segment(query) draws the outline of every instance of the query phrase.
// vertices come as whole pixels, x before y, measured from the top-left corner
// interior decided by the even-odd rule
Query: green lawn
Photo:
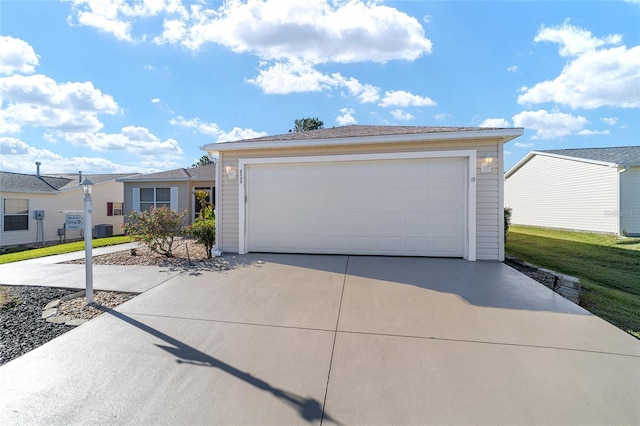
[[[582,286],[580,305],[602,318],[640,338],[640,238],[624,238],[608,235],[575,232],[516,226],[511,226],[506,247],[507,254],[541,267],[550,269],[579,278]]]
[[[84,241],[79,241],[77,242],[62,244],[41,248],[22,251],[13,253],[1,254],[0,257],[0,264],[9,263],[24,260],[31,259],[53,255],[85,250],[84,249]],[[124,236],[116,236],[114,237],[95,239],[92,242],[92,247],[95,248],[130,242],[132,241],[130,237]]]

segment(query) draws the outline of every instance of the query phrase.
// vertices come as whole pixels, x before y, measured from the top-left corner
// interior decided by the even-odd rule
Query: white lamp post
[[[92,223],[91,216],[92,212],[91,207],[91,196],[93,184],[87,177],[81,183],[84,195],[84,231],[85,253],[86,285],[86,300],[87,304],[93,303],[93,285],[92,262]]]

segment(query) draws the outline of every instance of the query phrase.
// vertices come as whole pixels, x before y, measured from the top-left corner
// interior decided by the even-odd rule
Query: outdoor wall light
[[[226,162],[224,167],[225,173],[228,179],[235,179],[236,177],[236,168],[233,166],[232,166],[230,162]]]
[[[481,173],[490,173],[492,169],[493,159],[492,155],[491,153],[487,153],[482,163],[481,164]]]

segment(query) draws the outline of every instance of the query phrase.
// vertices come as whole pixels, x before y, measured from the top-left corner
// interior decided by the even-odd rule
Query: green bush
[[[157,208],[152,208],[148,211],[140,212],[133,211],[127,218],[122,230],[134,240],[146,244],[150,250],[167,257],[173,257],[173,250],[176,243],[175,238],[185,233],[184,220],[186,213],[178,213],[164,206]]]
[[[511,223],[512,208],[506,207],[504,209],[504,242],[506,243],[508,239],[509,228]]]
[[[200,215],[196,219],[190,228],[190,235],[195,239],[197,243],[203,244],[206,250],[208,259],[212,258],[211,251],[215,244],[215,217],[211,206],[207,205],[200,211]]]

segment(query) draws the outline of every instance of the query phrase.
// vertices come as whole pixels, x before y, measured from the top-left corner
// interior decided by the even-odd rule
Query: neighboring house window
[[[29,200],[25,199],[4,199],[3,214],[3,231],[28,230],[29,222]]]
[[[121,202],[108,202],[107,205],[107,216],[122,216],[123,214],[123,203]]]
[[[158,187],[160,188],[133,188],[133,210],[138,211],[149,211],[152,207],[156,208],[164,206],[176,211],[178,210],[178,187],[164,188]]]
[[[169,207],[171,203],[170,188],[140,188],[140,211],[149,211],[152,207],[157,208],[163,206]]]
[[[213,203],[215,199],[215,188],[211,187],[197,187],[193,189],[196,191],[203,190],[208,192],[208,195],[206,199],[207,203]],[[193,197],[194,207],[194,221],[198,217],[201,210],[201,205],[194,193]]]

